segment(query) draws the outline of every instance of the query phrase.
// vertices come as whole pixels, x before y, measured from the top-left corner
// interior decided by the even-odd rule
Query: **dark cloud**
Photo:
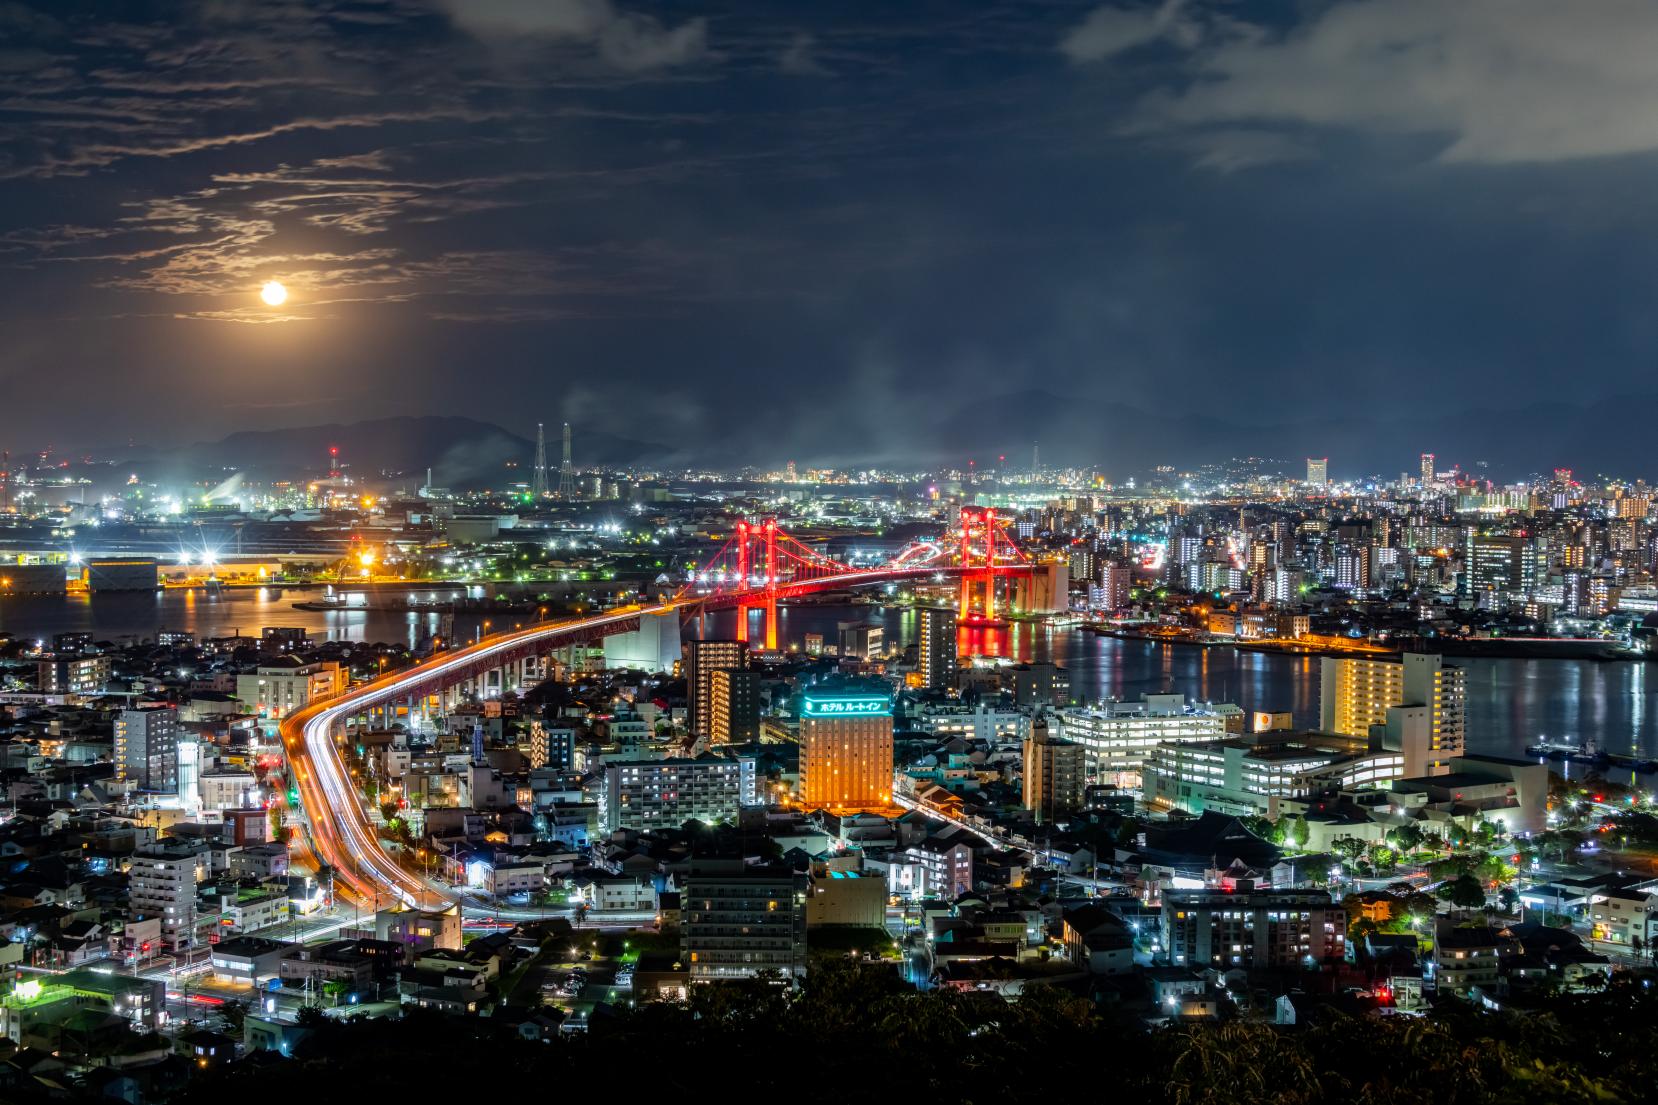
[[[1173,463],[1227,449],[1292,455],[1317,447],[1387,471],[1394,451],[1455,451],[1446,441],[1404,441],[1403,426],[1443,435],[1567,391],[1575,404],[1647,390],[1653,341],[1653,146],[1658,143],[1658,10],[1632,0],[1333,0],[1305,5],[1184,0],[806,5],[632,0],[198,0],[0,4],[0,390],[0,442],[14,448],[206,439],[234,430],[440,412],[497,421],[515,433],[567,416],[594,432],[663,443],[679,457],[863,461],[1024,454],[1038,435],[1046,458],[1120,464],[1162,447]],[[1559,446],[1578,467],[1618,459],[1616,435]],[[271,278],[292,292],[280,311],[256,297]]]

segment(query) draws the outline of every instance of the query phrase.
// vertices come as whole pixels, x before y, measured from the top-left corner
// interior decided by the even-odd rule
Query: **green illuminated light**
[[[869,696],[822,698],[804,698],[802,716],[810,718],[869,717],[884,717],[892,715],[892,699],[882,695]]]

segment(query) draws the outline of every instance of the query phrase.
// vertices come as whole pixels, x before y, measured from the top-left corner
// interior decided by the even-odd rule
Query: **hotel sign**
[[[809,697],[804,700],[802,716],[807,718],[820,717],[881,717],[890,716],[892,709],[892,700],[885,696],[858,696],[814,699]]]

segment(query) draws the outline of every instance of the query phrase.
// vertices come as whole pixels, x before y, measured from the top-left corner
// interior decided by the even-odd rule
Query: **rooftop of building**
[[[285,942],[249,935],[240,935],[220,942],[214,949],[214,955],[237,957],[255,957],[272,953],[293,946]]]
[[[1426,776],[1394,780],[1393,789],[1417,788],[1448,789],[1496,785],[1512,785],[1512,780],[1505,777],[1476,772],[1460,771],[1440,775]]]

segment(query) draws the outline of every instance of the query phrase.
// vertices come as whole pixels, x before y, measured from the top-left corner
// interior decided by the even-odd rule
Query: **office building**
[[[1200,814],[1210,811],[1237,816],[1259,816],[1275,820],[1287,812],[1282,806],[1338,790],[1384,788],[1404,775],[1404,756],[1398,751],[1370,748],[1368,740],[1324,734],[1274,730],[1236,739],[1162,744],[1154,751],[1143,773],[1144,800],[1156,807]]]
[[[919,633],[917,662],[921,686],[930,690],[944,690],[951,686],[954,680],[957,663],[958,621],[954,610],[925,607],[918,610],[918,627]]]
[[[747,670],[748,643],[734,640],[690,640],[683,643],[683,665],[686,681],[692,736],[709,739],[713,726],[713,672],[722,670],[733,671]]]
[[[197,886],[207,875],[208,846],[173,842],[161,842],[134,852],[128,879],[129,920],[159,919],[162,940],[171,950],[178,951],[193,947],[197,917]]]
[[[773,972],[787,982],[805,973],[807,876],[784,866],[749,866],[738,860],[694,860],[686,876],[680,898],[681,959],[693,984],[754,978],[762,972]]]
[[[1010,690],[1017,705],[1023,707],[1063,706],[1070,702],[1070,684],[1068,670],[1050,661],[1033,661],[1014,665],[1005,672],[1004,687]]]
[[[37,689],[43,694],[94,694],[102,691],[112,675],[112,662],[110,656],[48,656],[37,661]]]
[[[1537,582],[1535,545],[1527,537],[1511,534],[1482,534],[1470,529],[1464,545],[1463,594],[1482,606],[1502,606],[1508,595],[1529,592],[1535,588]]]
[[[261,630],[261,651],[267,653],[286,653],[308,649],[311,643],[309,631],[303,627],[275,626],[264,626]]]
[[[1233,887],[1165,891],[1162,900],[1162,943],[1173,965],[1196,969],[1303,969],[1344,960],[1347,912],[1322,889],[1261,889],[1247,883]]]
[[[876,659],[884,652],[884,628],[879,625],[873,625],[860,621],[839,622],[839,655],[861,659]]]
[[[1140,703],[1104,702],[1093,706],[1066,708],[1059,713],[1058,721],[1063,738],[1084,747],[1088,781],[1136,788],[1140,783],[1140,772],[1155,748],[1163,742],[1208,741],[1223,739],[1232,731],[1242,732],[1242,709],[1233,705],[1188,705],[1181,694],[1146,695]]]
[[[1050,822],[1081,808],[1086,780],[1085,750],[1082,746],[1060,739],[1052,734],[1045,718],[1040,716],[1032,720],[1029,733],[1023,743],[1023,804],[1038,823]]]
[[[1306,465],[1306,483],[1316,487],[1325,486],[1328,482],[1327,468],[1328,458],[1307,458]]]
[[[1427,708],[1420,739],[1426,745],[1420,774],[1437,774],[1449,770],[1449,759],[1462,754],[1465,740],[1465,679],[1463,669],[1446,666],[1441,655],[1408,652],[1401,659],[1324,657],[1321,662],[1321,731],[1369,739],[1374,726],[1386,732],[1391,707],[1418,706]],[[1405,732],[1409,719],[1401,715],[1393,719],[1396,739]],[[1407,763],[1406,772],[1413,775],[1416,763]]]
[[[286,656],[258,665],[254,673],[237,675],[236,697],[250,710],[262,718],[279,719],[315,701],[320,701],[346,690],[348,674],[337,661],[318,661],[307,663],[294,656]]]
[[[599,831],[605,835],[622,828],[643,831],[680,828],[687,821],[696,820],[711,825],[736,821],[741,806],[754,800],[754,759],[730,759],[709,754],[698,757],[608,763],[603,770],[599,806]]]
[[[894,766],[892,700],[883,684],[871,681],[835,680],[809,688],[804,694],[800,722],[800,783],[802,803],[809,809],[829,808],[834,810],[883,809],[891,807]]]
[[[1422,487],[1427,488],[1435,482],[1435,453],[1421,453],[1420,458],[1420,478]]]
[[[759,739],[760,721],[760,673],[746,670],[716,669],[711,674],[711,725],[709,737],[713,744],[747,743]]]
[[[140,791],[175,794],[179,789],[180,737],[177,711],[171,708],[123,709],[116,716],[114,727],[114,759],[117,780],[129,782]]]

